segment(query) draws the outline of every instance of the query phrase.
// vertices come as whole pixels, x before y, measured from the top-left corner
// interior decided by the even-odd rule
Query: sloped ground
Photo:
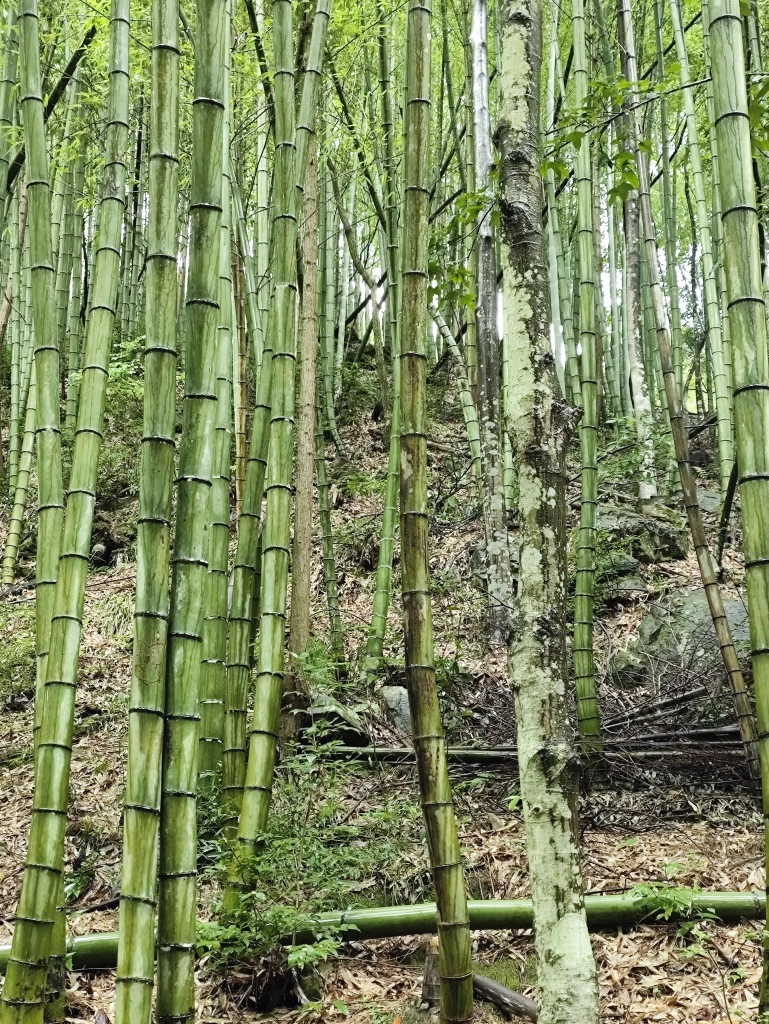
[[[746,789],[740,747],[708,749],[695,746],[684,755],[652,761],[629,752],[599,776],[597,789],[582,798],[585,889],[590,892],[619,892],[641,883],[670,883],[714,889],[764,890],[760,813]],[[90,574],[78,698],[67,848],[69,909],[91,908],[69,916],[72,933],[115,930],[120,868],[120,809],[124,781],[134,573],[129,547],[114,566]],[[481,538],[482,522],[468,489],[466,447],[456,408],[437,402],[431,432],[432,568],[439,677],[451,742],[507,745],[515,742],[515,722],[504,651],[487,651],[484,640],[484,601],[475,573],[474,547]],[[594,935],[604,1019],[623,1021],[738,1021],[755,1015],[760,967],[759,925],[752,921],[732,928],[697,920]],[[406,766],[358,766],[341,775],[328,822],[359,846],[365,871],[380,852],[365,849],[368,843],[390,845],[370,876],[354,879],[337,900],[363,903],[381,893],[397,901],[429,899],[429,873],[422,843],[413,770]],[[31,738],[32,591],[18,587],[0,607],[0,941],[9,942],[21,878],[32,795]],[[343,428],[350,461],[333,468],[334,523],[343,611],[351,661],[365,638],[371,608],[385,464],[379,428],[362,415]],[[424,938],[343,944],[340,957],[323,966],[322,1006],[275,1011],[283,1022],[344,1019],[367,1024],[411,1024],[426,1017],[418,1010]],[[525,845],[514,766],[492,769],[452,765],[471,895],[477,898],[515,898],[529,894]],[[675,587],[697,587],[696,563],[689,559],[639,567],[647,588],[634,601],[605,606],[596,631],[602,706],[617,735],[628,736],[640,709],[660,698],[660,678],[632,691],[616,687],[608,670],[612,655],[635,640],[645,606]],[[271,965],[242,962],[223,977],[209,973],[205,957],[199,967],[199,1021],[257,1020],[255,1004]],[[475,935],[475,955],[484,972],[534,995],[531,934],[488,933]],[[69,1020],[93,1020],[98,1008],[112,1016],[114,976],[108,972],[72,972],[68,994]],[[352,690],[341,696],[358,705],[378,744],[402,745],[404,740],[386,719],[376,696]],[[390,612],[386,648],[389,680],[402,680],[400,611],[397,602]],[[698,719],[693,707],[654,719],[653,730],[679,732]],[[323,637],[325,613],[318,548],[313,586],[314,622]],[[377,819],[378,811],[395,798],[412,809],[394,825]],[[208,879],[201,888],[201,917],[210,917],[216,887]],[[727,558],[727,589],[739,594],[739,560]],[[494,1009],[479,1006],[479,1019],[497,1019]],[[708,685],[717,686],[717,663],[706,673]]]

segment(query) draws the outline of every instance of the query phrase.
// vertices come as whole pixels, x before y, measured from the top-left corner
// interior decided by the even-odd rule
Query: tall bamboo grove
[[[426,391],[427,387],[427,259],[430,173],[430,52],[431,10],[419,0],[411,0],[407,17],[405,112],[404,117],[404,201],[402,259],[402,328],[400,361],[402,402],[400,496],[402,551],[402,590],[407,681],[421,798],[437,903],[441,989],[441,1022],[471,1021],[473,1014],[473,990],[469,922],[461,852],[458,840],[435,675],[429,568],[429,528],[427,505]]]

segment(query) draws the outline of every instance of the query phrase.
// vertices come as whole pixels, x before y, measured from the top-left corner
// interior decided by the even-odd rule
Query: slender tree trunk
[[[233,362],[235,466],[235,521],[237,530],[242,512],[248,449],[248,410],[249,402],[248,379],[248,311],[249,300],[245,270],[246,261],[236,240],[239,225],[233,223],[231,255],[235,318],[234,323]],[[255,292],[250,298],[256,299]],[[233,196],[235,183],[233,179]]]
[[[471,39],[473,58],[473,98],[475,161],[475,186],[488,200],[479,214],[477,232],[477,261],[475,319],[478,362],[479,417],[482,429],[485,489],[484,509],[486,579],[491,643],[504,642],[509,626],[512,599],[512,584],[504,509],[502,433],[500,403],[500,347],[497,324],[496,252],[491,217],[491,197],[489,176],[493,160],[490,133],[488,80],[487,27],[487,0],[473,0]]]
[[[398,224],[399,192],[395,154],[390,58],[385,15],[382,0],[377,0],[377,10],[380,20],[379,43],[379,69],[385,148],[384,170],[388,289],[386,299],[390,330],[392,381],[392,403],[387,476],[373,610],[367,641],[363,669],[363,676],[370,681],[381,663],[391,595],[393,553],[398,517],[398,495],[401,451],[400,442],[401,416],[400,323],[400,254]]]
[[[653,425],[652,406],[650,396],[651,387],[644,370],[641,324],[641,279],[638,194],[633,190],[627,197],[624,204],[624,222],[626,286],[623,290],[624,323],[628,363],[628,374],[635,417],[637,435],[644,455],[639,484],[639,497],[642,502],[648,502],[656,496],[656,486],[654,474],[654,458],[652,441]]]
[[[247,739],[246,722],[253,618],[261,615],[259,596],[262,571],[260,525],[273,401],[273,341],[283,329],[283,320],[276,326],[275,318],[283,313],[273,300],[269,328],[264,337],[265,350],[260,369],[249,450],[243,513],[233,571],[232,601],[230,610],[225,728],[223,801],[228,816],[225,827],[227,836],[235,839],[247,773],[246,748],[259,742]],[[289,182],[283,178],[293,163],[284,151],[275,169],[275,193],[281,197],[281,205],[276,223],[281,222],[274,251],[281,256],[280,272],[287,276],[282,290],[289,288],[296,271],[296,260],[292,270],[282,249],[292,238],[295,247],[295,220],[292,200],[298,204],[303,193],[310,141],[313,136],[326,33],[330,14],[330,0],[319,0],[315,12],[308,63],[304,78],[296,137],[295,181]],[[225,905],[231,907],[239,905],[240,868],[237,854],[232,860]],[[269,807],[269,792],[252,791],[249,799],[263,805],[264,821]],[[285,33],[291,17],[278,5],[280,33]],[[292,148],[289,122],[280,121],[286,150]],[[272,762],[259,766],[259,771],[269,770],[268,781],[272,783]],[[291,42],[282,35],[275,36],[283,49]],[[282,48],[286,77],[292,66]],[[287,90],[281,93],[281,103],[289,103]],[[259,711],[272,713],[273,707]],[[255,772],[257,757],[251,768]],[[289,116],[283,109],[281,117]]]
[[[564,640],[566,633],[566,545],[565,456],[576,419],[559,398],[550,355],[547,278],[542,227],[539,131],[539,82],[541,63],[541,8],[538,0],[504,0],[500,13],[502,39],[500,121],[496,136],[500,153],[500,203],[505,311],[504,338],[509,353],[506,420],[513,445],[519,484],[520,557],[518,604],[521,620],[510,648],[510,672],[514,683],[520,778],[532,890],[538,970],[538,1019],[541,1024],[598,1024],[598,979],[585,917],[576,820],[578,758],[573,745],[566,698],[568,682]]]
[[[209,790],[214,789],[221,775],[225,704],[228,601],[228,561],[230,534],[230,471],[232,440],[233,392],[233,267],[231,255],[230,118],[230,26],[228,13],[225,26],[224,101],[222,167],[222,208],[219,256],[219,318],[216,353],[216,414],[209,512],[208,571],[205,588],[200,680],[199,783]]]
[[[62,537],[49,537],[62,557],[51,587],[53,599],[45,649],[37,648],[42,679],[36,707],[37,742],[35,805],[14,940],[14,949],[5,984],[0,1021],[39,1021],[42,1016],[48,954],[52,952],[46,996],[55,1019],[63,1011],[65,960],[63,917],[59,926],[54,922],[63,900],[63,859],[78,659],[108,371],[115,312],[117,271],[125,191],[125,169],[128,111],[128,48],[129,16],[127,0],[113,0],[110,25],[110,85],[100,237],[95,266],[93,314],[87,334],[83,392],[74,441],[67,514]],[[37,126],[27,137],[29,187],[35,184],[35,201],[30,193],[30,258],[37,285],[44,289],[34,308],[36,345],[50,345],[53,361],[36,362],[38,417],[38,474],[40,478],[49,443],[40,436],[41,428],[59,438],[58,356],[53,311],[53,274],[47,203],[48,189],[45,171],[42,100],[40,96],[36,8],[24,8],[22,67],[33,75],[21,88],[30,105],[30,127]],[[46,381],[46,399],[55,399],[49,428],[40,407],[44,392],[39,382]],[[60,463],[56,463],[60,477],[53,481],[57,495],[61,493]],[[44,542],[43,517],[39,517],[39,546]],[[45,377],[45,370],[56,369],[53,381]],[[35,149],[43,142],[43,159]]]
[[[294,111],[294,56],[291,0],[273,0],[273,28],[275,63],[276,148],[274,190],[276,208],[274,225],[275,279],[269,327],[273,340],[273,381],[269,455],[267,468],[265,525],[263,539],[259,659],[256,675],[254,704],[236,850],[231,869],[230,902],[238,896],[234,886],[240,876],[240,855],[251,856],[255,850],[257,839],[266,826],[271,798],[284,671],[284,646],[290,526],[295,370],[295,326],[297,279],[296,251],[298,195],[303,191],[310,139],[313,133],[317,95],[330,7],[328,0],[319,1],[316,10],[297,126]]]
[[[727,490],[733,460],[732,429],[728,379],[725,363],[717,287],[713,259],[710,217],[706,202],[705,185],[701,162],[694,94],[689,85],[691,80],[687,50],[678,0],[669,0],[687,123],[688,160],[691,168],[695,199],[695,211],[700,252],[709,344],[713,363],[713,379],[717,417],[718,457],[722,495]]]

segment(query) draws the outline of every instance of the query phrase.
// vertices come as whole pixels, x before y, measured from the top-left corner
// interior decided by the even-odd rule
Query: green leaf
[[[346,1016],[346,1015],[350,1014],[346,1004],[341,1000],[335,1000],[333,1004],[336,1011]]]

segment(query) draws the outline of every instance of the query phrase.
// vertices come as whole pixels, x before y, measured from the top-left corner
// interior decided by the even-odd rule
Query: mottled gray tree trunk
[[[501,41],[500,119],[496,139],[500,154],[500,201],[504,307],[506,425],[512,441],[519,483],[520,565],[517,618],[510,654],[510,668],[515,688],[518,753],[534,911],[540,1024],[598,1024],[598,994],[596,970],[586,923],[576,821],[578,763],[567,712],[567,674],[564,646],[567,606],[565,560],[566,543],[564,454],[576,423],[574,413],[559,398],[549,334],[548,286],[542,226],[542,184],[540,175],[539,106],[541,55],[541,11],[539,0],[502,0],[500,15]]]

